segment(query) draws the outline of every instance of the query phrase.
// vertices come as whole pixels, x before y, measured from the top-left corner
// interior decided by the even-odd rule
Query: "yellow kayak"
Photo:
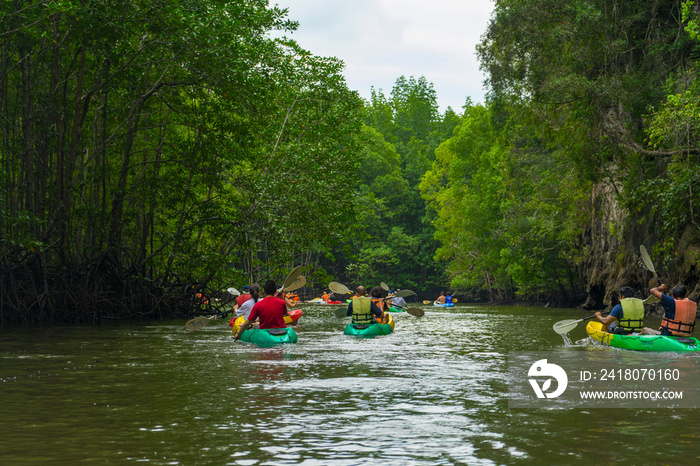
[[[290,325],[295,325],[299,318],[303,315],[303,311],[300,309],[296,309],[289,311],[288,315],[284,316],[285,323],[289,326]],[[245,316],[240,316],[229,321],[229,325],[232,329],[233,336],[237,334],[241,326],[245,320]]]

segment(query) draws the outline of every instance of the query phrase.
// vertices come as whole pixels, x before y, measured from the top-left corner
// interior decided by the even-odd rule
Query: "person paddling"
[[[380,323],[385,323],[388,319],[387,314],[386,316],[385,311],[390,306],[382,299],[383,293],[383,289],[379,286],[375,286],[370,292],[370,296],[373,303],[376,304],[382,313],[382,318]]]
[[[664,309],[664,316],[662,320],[660,328],[657,330],[645,327],[641,333],[649,335],[668,335],[685,337],[690,336],[694,328],[697,315],[697,304],[686,297],[687,293],[687,288],[683,285],[678,285],[671,290],[671,297],[663,293],[668,287],[664,284],[661,285],[650,290],[652,294],[659,298]]]
[[[397,288],[396,293],[393,292],[388,296],[391,297],[391,302],[395,305],[399,307],[406,307],[407,305],[406,301],[401,297],[395,297],[395,294],[399,292],[401,290]]]
[[[352,316],[352,323],[367,324],[371,324],[383,321],[384,315],[382,311],[370,297],[366,296],[367,292],[365,286],[358,286],[355,294],[348,307],[346,316]]]
[[[249,286],[249,293],[251,297],[240,305],[235,311],[236,317],[243,316],[247,319],[254,306],[260,299],[260,287],[257,283]]]
[[[440,296],[437,298],[435,302],[438,304],[445,304],[446,300],[446,297],[444,292],[441,292]]]
[[[642,299],[634,298],[634,289],[628,286],[624,286],[619,289],[619,297],[620,303],[613,307],[609,315],[604,318],[600,312],[595,313],[596,318],[604,325],[603,330],[608,332],[622,335],[626,335],[637,332],[641,332],[643,328],[644,307]]]
[[[252,297],[249,290],[250,290],[250,286],[246,285],[243,289],[243,294],[239,295],[236,299],[236,303],[234,306],[233,311],[235,312],[247,301]]]
[[[260,320],[259,328],[264,329],[285,328],[286,324],[284,320],[284,316],[287,308],[285,301],[275,296],[277,288],[276,284],[273,280],[268,280],[263,287],[265,298],[257,302],[253,307],[248,317],[240,327],[240,328],[233,340],[238,340],[246,329],[256,320]]]

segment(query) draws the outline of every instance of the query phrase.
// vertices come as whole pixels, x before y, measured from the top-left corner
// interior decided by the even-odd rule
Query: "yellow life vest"
[[[361,297],[357,297],[353,300],[352,304],[353,310],[352,319],[353,323],[370,324],[374,322],[373,317],[371,312],[371,308],[372,300],[368,297],[365,296]]]
[[[642,300],[637,298],[626,298],[621,300],[621,304],[623,312],[623,318],[618,322],[618,326],[630,332],[640,332],[643,328],[644,306]]]

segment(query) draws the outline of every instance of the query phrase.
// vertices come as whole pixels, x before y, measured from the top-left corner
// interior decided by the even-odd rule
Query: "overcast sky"
[[[362,98],[369,99],[371,87],[382,89],[387,98],[398,76],[423,76],[434,85],[441,111],[450,105],[456,112],[461,113],[466,97],[471,96],[473,103],[484,102],[483,78],[475,53],[475,47],[485,30],[493,8],[493,0],[270,0],[270,4],[289,9],[289,18],[299,22],[299,29],[289,36],[315,55],[338,57],[346,63],[345,76],[350,89],[357,90]]]

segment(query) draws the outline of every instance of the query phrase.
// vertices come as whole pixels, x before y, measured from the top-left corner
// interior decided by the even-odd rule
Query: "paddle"
[[[584,318],[580,319],[569,319],[557,322],[553,326],[553,330],[557,333],[561,335],[568,333],[575,328],[578,324],[582,322],[596,317],[594,313],[594,315]]]
[[[290,286],[284,289],[286,291],[294,291],[305,286],[306,282],[306,280],[305,276],[299,276]]]
[[[275,293],[275,296],[283,291],[288,290],[286,291],[291,291],[291,286],[294,284],[301,274],[302,270],[302,266],[298,266],[292,270],[285,280],[282,287]],[[305,285],[305,280],[304,283]]]
[[[433,303],[432,301],[428,300],[424,300],[423,303],[425,305],[429,305]]]
[[[200,316],[190,320],[186,322],[185,326],[186,330],[191,331],[197,330],[202,328],[206,326],[210,321],[215,319],[216,317],[230,313],[233,309],[228,310],[211,316]]]
[[[396,297],[401,297],[401,298],[415,295],[416,294],[414,291],[410,290],[400,290],[393,296]]]
[[[660,300],[657,296],[652,294],[642,302],[645,304],[654,304],[660,301]]]
[[[652,261],[644,245],[640,245],[640,250],[642,259],[645,266],[649,271],[651,271],[654,277],[657,281],[660,286],[662,284],[656,272]]]
[[[337,282],[332,282],[329,284],[329,288],[333,293],[342,294],[352,294],[353,292],[346,287],[346,286]]]
[[[385,291],[390,291],[390,289],[386,283],[382,282],[380,282],[380,284],[381,288]]]
[[[395,304],[392,303],[392,306],[398,308],[405,310],[408,314],[418,317],[422,317],[425,315],[425,311],[423,309],[412,307],[408,307]]]

